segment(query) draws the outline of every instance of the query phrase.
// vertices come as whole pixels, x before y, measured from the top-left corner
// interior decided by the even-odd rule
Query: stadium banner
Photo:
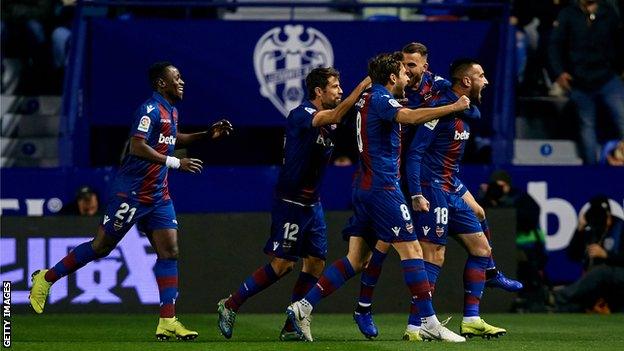
[[[624,218],[624,182],[617,179],[624,179],[624,169],[601,167],[510,167],[506,168],[512,177],[514,187],[527,192],[535,199],[541,209],[540,221],[547,234],[546,243],[550,260],[547,267],[547,272],[554,283],[574,281],[581,273],[581,267],[567,259],[565,251],[576,227],[578,215],[582,210],[587,208],[589,199],[596,194],[606,194],[611,200],[610,204],[614,215]],[[201,175],[195,175],[170,172],[170,190],[177,213],[259,212],[270,211],[274,185],[279,171],[279,167],[206,167]],[[80,186],[89,185],[100,192],[102,207],[107,199],[107,187],[114,176],[114,169],[15,169],[3,169],[0,181],[0,212],[1,216],[22,215],[38,216],[54,214],[59,211],[63,204],[71,200]],[[351,201],[351,183],[354,167],[328,167],[322,190],[323,205],[326,210],[341,211],[349,210]],[[464,166],[459,177],[476,196],[481,182],[486,184],[493,167],[479,166]]]
[[[90,20],[84,91],[84,114],[93,126],[127,126],[135,110],[149,95],[150,88],[147,81],[147,69],[153,62],[166,60],[173,63],[180,69],[185,85],[184,101],[179,104],[181,126],[205,126],[211,121],[225,116],[236,126],[282,126],[289,111],[300,104],[306,95],[304,77],[314,68],[320,66],[335,66],[341,73],[341,84],[346,95],[367,74],[367,60],[379,53],[399,50],[408,42],[419,41],[428,46],[430,71],[446,77],[450,63],[458,57],[474,57],[481,61],[490,80],[490,86],[485,93],[482,116],[491,116],[495,93],[501,90],[502,82],[495,82],[499,52],[499,26],[493,21],[421,22],[321,22],[221,21],[142,19],[124,20],[97,18]],[[470,33],[470,40],[457,33]]]
[[[269,260],[262,251],[270,228],[270,213],[251,213],[182,215],[177,218],[180,224],[179,294],[176,310],[180,313],[214,313],[217,301],[234,291],[251,272]],[[53,285],[46,307],[46,313],[79,312],[144,312],[157,313],[159,302],[158,290],[153,271],[156,255],[147,238],[132,228],[110,255],[87,265],[67,278],[63,278]],[[2,251],[0,273],[2,280],[12,282],[12,310],[23,314],[30,309],[28,302],[31,275],[35,270],[53,265],[78,244],[90,240],[98,222],[94,217],[3,217],[1,224],[2,235],[0,242]],[[463,304],[462,274],[466,255],[457,243],[449,244],[444,270],[436,286],[436,308],[441,312],[460,312]],[[402,312],[408,314],[410,297],[403,281],[398,254],[389,254],[375,294],[375,312]],[[497,265],[510,273],[515,272],[513,229],[514,210],[498,210],[490,212],[491,228],[500,234],[493,243],[497,249]],[[296,270],[270,288],[270,293],[259,294],[245,304],[244,312],[281,313],[287,307],[300,264]],[[347,245],[339,233],[351,213],[343,211],[326,213],[329,231],[328,262],[332,262],[346,253]],[[351,313],[359,288],[359,279],[352,279],[345,287],[318,306],[320,312]],[[482,312],[505,312],[509,310],[513,296],[498,289],[487,289]]]

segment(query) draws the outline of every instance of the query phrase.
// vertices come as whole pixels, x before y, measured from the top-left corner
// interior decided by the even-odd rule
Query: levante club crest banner
[[[179,106],[182,125],[204,125],[219,116],[226,116],[237,126],[281,126],[289,111],[306,99],[305,77],[314,67],[333,66],[341,72],[341,84],[346,95],[366,74],[368,60],[379,53],[400,50],[404,45],[413,41],[423,42],[429,49],[430,69],[438,75],[446,76],[449,65],[457,57],[475,57],[483,63],[487,74],[494,75],[497,67],[498,26],[491,22],[421,23],[333,22],[239,22],[157,20],[129,20],[94,19],[90,24],[90,34],[87,54],[84,111],[92,125],[127,125],[134,109],[149,96],[150,88],[146,76],[147,66],[156,61],[168,60],[178,67],[186,84],[184,100]],[[487,114],[494,99],[488,95],[481,111]],[[471,40],[466,40],[456,34],[471,32]],[[497,91],[495,80],[491,79],[491,94]],[[111,103],[111,91],[115,91],[115,102]]]

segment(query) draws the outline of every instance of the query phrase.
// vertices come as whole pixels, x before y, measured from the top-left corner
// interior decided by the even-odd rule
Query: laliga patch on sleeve
[[[304,107],[304,108],[309,114],[313,114],[317,112],[317,110],[309,107]]]
[[[151,119],[147,116],[143,116],[140,120],[139,124],[138,125],[137,130],[144,132],[148,132],[151,123]]]
[[[393,99],[389,99],[388,101],[391,106],[397,108],[403,107],[397,100]]]
[[[434,129],[437,124],[439,120],[440,119],[435,119],[425,123],[424,126],[429,129],[432,130]]]

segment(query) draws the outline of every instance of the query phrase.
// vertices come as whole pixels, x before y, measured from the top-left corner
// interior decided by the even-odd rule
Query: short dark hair
[[[93,190],[94,189],[86,185],[83,185],[77,190],[76,195],[76,200],[87,199],[91,198],[94,194],[97,198],[97,192]]]
[[[373,83],[385,85],[389,80],[391,74],[399,75],[400,70],[402,66],[401,60],[396,53],[382,53],[369,60],[368,67],[368,75],[371,79]]]
[[[336,77],[336,80],[340,78],[339,72],[335,69],[331,67],[317,67],[312,70],[306,77],[305,82],[307,90],[308,99],[312,100],[316,98],[315,88],[319,86],[322,90],[327,86],[330,77]]]
[[[465,75],[468,70],[472,68],[473,65],[481,65],[477,60],[470,58],[461,58],[461,59],[454,60],[450,67],[449,74],[453,85],[459,82]]]
[[[417,53],[424,57],[427,57],[428,53],[428,49],[427,48],[424,44],[417,42],[413,42],[408,44],[403,47],[402,52],[408,54],[412,54]]]
[[[151,65],[148,70],[148,78],[151,86],[153,90],[157,90],[157,80],[163,78],[168,67],[173,66],[172,62],[164,61],[159,61],[161,62],[156,62]]]

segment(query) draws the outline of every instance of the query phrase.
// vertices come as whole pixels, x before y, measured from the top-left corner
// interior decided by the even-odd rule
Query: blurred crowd
[[[518,312],[583,312],[605,314],[616,312],[624,312],[624,228],[624,221],[613,214],[608,197],[603,195],[597,195],[589,199],[589,206],[580,213],[577,226],[566,252],[568,259],[582,266],[583,273],[577,280],[566,285],[554,285],[546,272],[548,257],[545,234],[540,225],[540,207],[529,194],[514,187],[510,174],[503,170],[497,170],[492,173],[488,182],[480,186],[479,203],[486,208],[501,207],[516,208],[516,228],[517,278],[524,286],[515,301],[512,310]]]
[[[624,138],[624,0],[515,0],[511,21],[516,27],[517,55],[516,53],[518,94],[524,96],[541,96],[568,97],[577,116],[579,151],[586,165],[600,163],[619,167],[624,164],[618,146]],[[597,128],[603,121],[608,128]]]

